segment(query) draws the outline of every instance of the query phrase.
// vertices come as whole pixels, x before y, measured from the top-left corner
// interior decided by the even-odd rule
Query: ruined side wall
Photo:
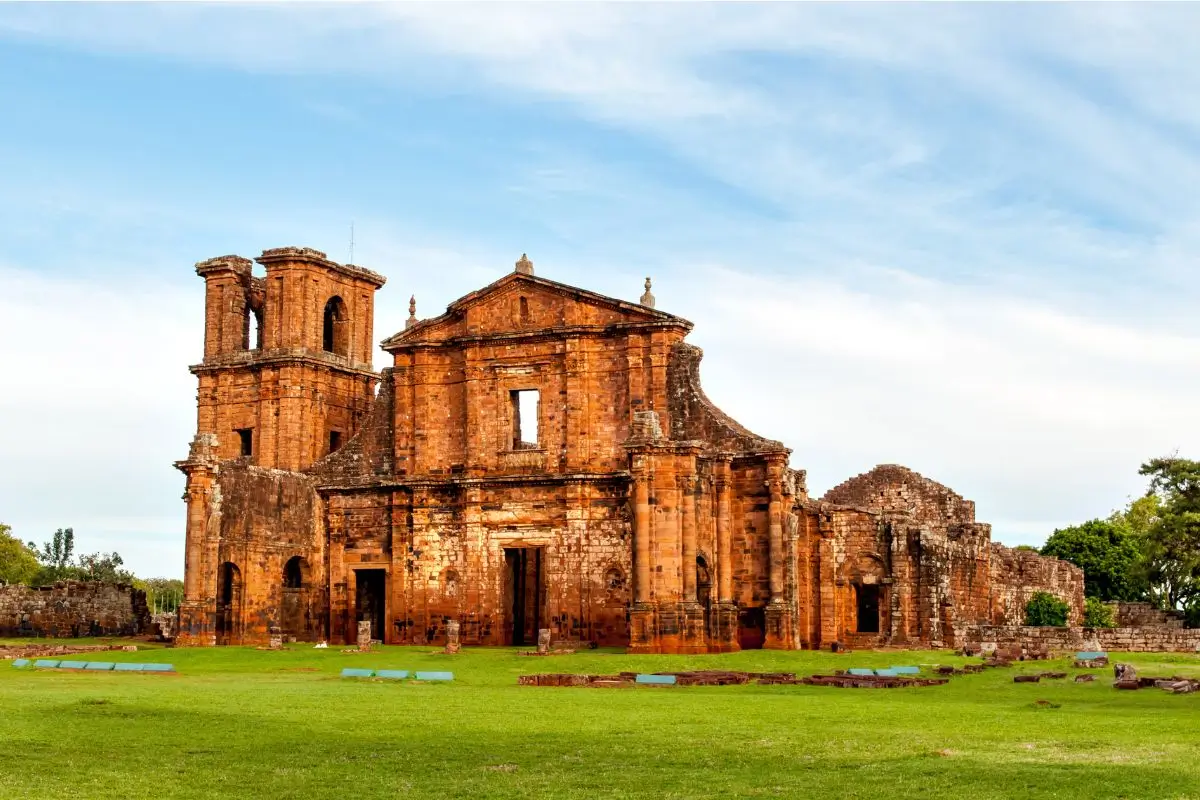
[[[1068,624],[1079,625],[1083,622],[1084,598],[1084,577],[1081,569],[1065,561],[1040,555],[1034,552],[1013,549],[993,542],[991,546],[990,583],[990,622],[1000,625],[1020,625],[1024,623],[1026,603],[1035,592],[1044,591],[1068,603],[1069,607]]]
[[[230,610],[233,628],[227,641],[232,644],[266,643],[270,626],[280,626],[285,633],[306,641],[324,638],[324,622],[327,605],[324,538],[319,527],[320,503],[313,478],[305,474],[231,464],[223,465],[218,477],[219,538],[214,563],[219,576],[222,563],[235,564],[241,584],[236,607]],[[285,592],[284,573],[286,563],[296,555],[302,559],[302,589]],[[221,588],[217,587],[219,605]]]
[[[1052,651],[1076,652],[1093,649],[1097,644],[1102,651],[1154,652],[1200,652],[1200,629],[1181,629],[1158,626],[1115,628],[1111,629],[1066,627],[992,626],[994,625],[968,627],[963,632],[964,643],[993,642],[1002,647],[1018,646],[1034,649],[1044,646]]]
[[[48,587],[33,588],[21,585],[0,586],[0,637],[34,636],[43,637],[130,636],[149,631],[150,619],[144,592],[127,585],[96,582],[64,581]]]

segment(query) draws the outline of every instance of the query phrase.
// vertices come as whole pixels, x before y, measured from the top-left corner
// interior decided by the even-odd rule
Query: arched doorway
[[[240,569],[233,562],[223,562],[218,571],[218,585],[215,632],[217,645],[241,644],[242,628],[241,612],[242,600],[242,580]]]

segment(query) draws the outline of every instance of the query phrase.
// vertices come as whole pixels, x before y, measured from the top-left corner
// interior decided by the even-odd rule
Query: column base
[[[766,606],[765,614],[766,637],[763,645],[764,649],[794,649],[795,645],[792,634],[791,614],[786,605],[781,601],[773,601]]]
[[[740,651],[740,645],[738,639],[738,609],[736,604],[732,602],[718,602],[710,607],[710,626],[708,648],[708,652],[719,653]]]
[[[630,609],[630,642],[627,652],[632,653],[658,653],[659,642],[657,632],[657,618],[655,605],[651,603],[634,603]]]
[[[178,621],[173,644],[184,647],[197,646],[216,646],[216,635],[214,623],[215,604],[204,601],[185,601],[180,604],[178,612]]]

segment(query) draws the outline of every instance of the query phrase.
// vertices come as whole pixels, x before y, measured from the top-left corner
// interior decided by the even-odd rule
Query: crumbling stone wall
[[[1082,570],[1068,562],[1040,555],[1034,552],[1009,548],[994,542],[991,546],[991,623],[1001,625],[1020,625],[1024,624],[1026,604],[1035,592],[1046,592],[1066,602],[1069,606],[1068,625],[1078,626],[1083,622],[1084,604],[1084,578]]]
[[[962,643],[980,644],[986,642],[993,642],[1002,647],[1047,648],[1052,651],[1066,652],[1088,650],[1098,647],[1105,651],[1160,652],[1200,652],[1200,629],[1187,629],[1159,626],[1104,628],[1007,626],[967,626],[961,633]]]
[[[1182,612],[1157,609],[1149,603],[1143,602],[1110,602],[1106,604],[1113,610],[1113,620],[1117,627],[1144,628],[1151,628],[1156,627],[1180,629],[1185,627],[1186,620]]]
[[[35,636],[41,637],[133,636],[148,631],[151,617],[146,604],[145,592],[128,585],[96,582],[64,581],[51,586],[34,588],[21,585],[0,586],[0,636],[9,637]]]

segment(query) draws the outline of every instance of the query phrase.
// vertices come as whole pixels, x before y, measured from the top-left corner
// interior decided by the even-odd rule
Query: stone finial
[[[640,303],[645,306],[651,308],[655,308],[655,298],[651,291],[651,277],[646,277],[644,285],[646,290],[640,299]]]
[[[416,324],[417,324],[418,320],[415,315],[416,307],[415,295],[410,297],[409,308],[409,316],[405,324],[405,329],[410,328]]]
[[[520,259],[515,264],[515,272],[522,274],[530,275],[534,275],[534,266],[532,261],[528,259],[527,255],[523,253]]]

